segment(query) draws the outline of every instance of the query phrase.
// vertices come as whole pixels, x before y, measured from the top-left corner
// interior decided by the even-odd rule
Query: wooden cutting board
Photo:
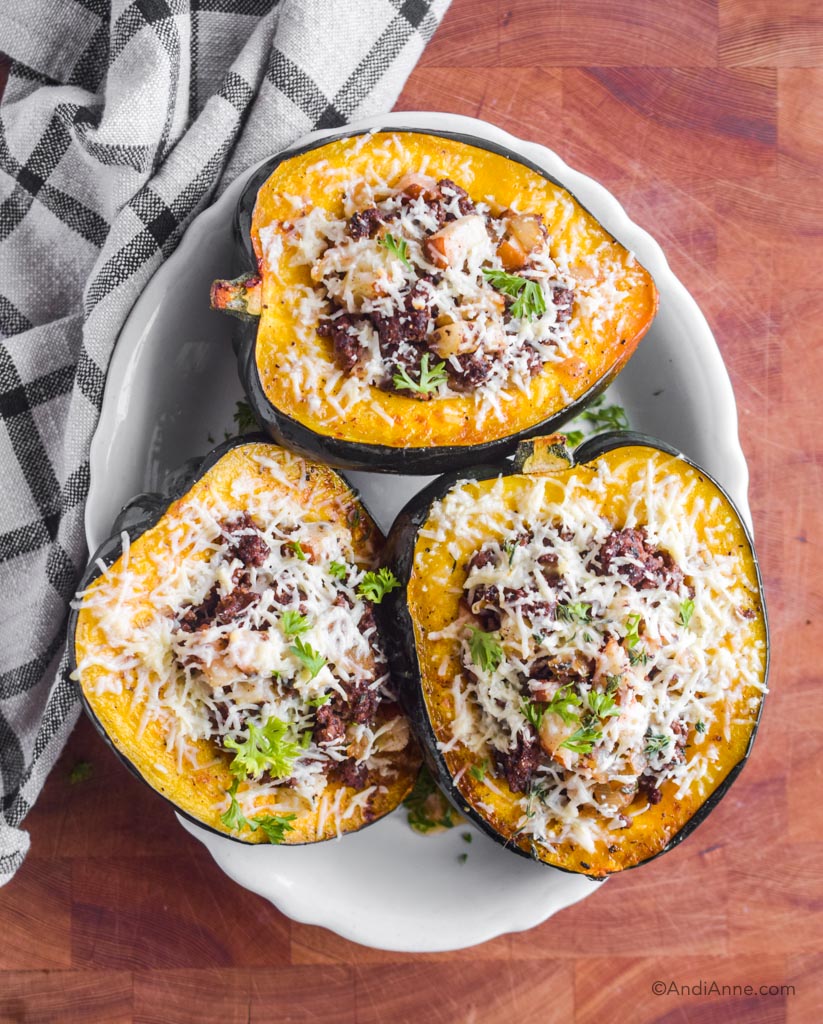
[[[630,216],[659,239],[676,273],[696,297],[715,332],[737,394],[742,442],[751,468],[751,499],[772,624],[772,688],[754,755],[730,796],[678,850],[638,871],[610,881],[594,896],[533,930],[452,955],[408,956],[363,949],[320,929],[291,923],[261,899],[238,888],[214,867],[207,853],[114,759],[82,721],[29,817],[32,851],[15,880],[0,892],[0,1021],[171,1022],[323,1021],[530,1024],[667,1021],[806,1024],[823,1018],[823,800],[823,683],[818,652],[823,592],[821,564],[823,416],[823,15],[814,0],[562,0],[455,0],[398,102],[398,109],[439,109],[477,116],[550,146],[619,196]],[[80,760],[93,764],[92,778],[71,784],[68,772]],[[697,986],[695,993],[654,995],[654,983]],[[699,993],[700,983],[730,991]]]

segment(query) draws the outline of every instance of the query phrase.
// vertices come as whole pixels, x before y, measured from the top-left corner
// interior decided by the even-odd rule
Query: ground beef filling
[[[541,711],[561,690],[571,695],[579,717],[575,725],[593,730],[598,718],[589,711],[586,696],[589,692],[604,693],[613,701],[616,715],[626,703],[630,680],[604,673],[603,664],[613,664],[616,658],[640,673],[638,653],[643,647],[642,622],[638,638],[621,638],[590,629],[598,637],[599,649],[595,657],[587,657],[578,651],[566,659],[548,655],[540,646],[540,628],[588,614],[584,608],[572,602],[568,585],[557,569],[559,557],[546,536],[539,544],[528,582],[514,588],[472,580],[476,574],[511,563],[518,549],[534,542],[531,531],[520,531],[501,542],[484,545],[466,563],[467,578],[460,606],[469,626],[500,640],[520,617],[531,632],[531,645],[518,676],[521,700]],[[667,551],[651,546],[645,527],[614,530],[584,558],[596,576],[616,575],[636,590],[663,588],[693,595],[681,569]],[[569,778],[571,774],[547,747],[537,723],[531,721],[511,734],[506,749],[491,748],[491,761],[498,776],[504,778],[513,793],[530,794],[542,769],[550,767]],[[643,755],[635,763],[636,783],[615,788],[603,785],[603,797],[624,807],[640,797],[655,805],[660,799],[659,778],[672,764],[683,761],[690,726],[678,719],[670,725],[675,741],[667,748],[665,762]],[[476,686],[485,685],[472,654],[465,652],[462,667]],[[557,535],[569,541],[572,534],[560,527]]]
[[[361,375],[369,353],[362,331],[367,327],[377,335],[383,367],[375,386],[424,402],[439,396],[442,384],[455,393],[471,393],[487,384],[497,369],[517,366],[521,376],[534,377],[546,363],[539,350],[506,327],[519,320],[514,314],[516,296],[497,289],[480,275],[480,284],[495,309],[494,331],[466,305],[465,317],[437,305],[437,290],[448,267],[461,270],[466,246],[484,229],[508,273],[538,281],[534,266],[535,254],[546,250],[547,233],[540,214],[515,214],[507,209],[496,217],[483,206],[481,213],[466,191],[450,179],[435,180],[411,173],[400,190],[400,210],[395,198],[354,212],[345,226],[349,240],[375,239],[392,247],[412,272],[398,301],[393,301],[390,309],[360,309],[357,313],[331,293],[327,295],[329,311],[319,322],[318,333],[330,341],[336,363],[346,375]],[[427,216],[421,239],[425,265],[412,264],[398,223],[404,208],[423,203]],[[543,299],[552,322],[559,329],[571,319],[575,292],[558,280],[544,281]]]
[[[233,589],[222,595],[216,582],[202,602],[177,612],[176,627],[182,634],[192,634],[215,625],[237,624],[238,628],[266,630],[268,626],[252,625],[245,621],[245,612],[260,601],[264,589],[269,591],[272,605],[278,607],[298,605],[296,610],[305,613],[306,606],[291,586],[267,578],[254,589],[249,568],[261,569],[272,552],[253,519],[246,511],[220,524],[223,539],[227,542],[225,561],[239,560],[243,565],[232,574]],[[315,709],[312,739],[320,748],[345,741],[350,725],[365,724],[377,729],[376,713],[382,697],[374,685],[377,677],[373,670],[354,680],[335,677],[345,696],[334,690],[329,690],[328,701]],[[363,788],[368,777],[368,766],[352,756],[341,760],[330,760],[325,769],[327,777],[356,788]],[[377,642],[374,613],[370,605],[366,605],[361,612],[357,630],[368,638],[374,668],[383,670],[386,658]],[[211,715],[218,743],[224,737],[222,728],[229,715],[229,704],[217,700]],[[310,541],[300,541],[296,538],[282,545],[283,553],[297,542],[306,561],[315,561]],[[252,712],[246,711],[234,716],[241,729],[250,721],[260,724]],[[352,601],[342,589],[333,603],[352,608]],[[294,781],[289,778],[272,778],[266,774],[268,781],[287,786]],[[289,680],[279,680],[278,685],[289,687]],[[196,659],[187,657],[187,665],[197,664]]]

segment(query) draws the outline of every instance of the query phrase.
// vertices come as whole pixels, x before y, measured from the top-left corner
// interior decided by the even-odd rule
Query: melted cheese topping
[[[274,236],[269,225],[261,236],[268,262],[276,257],[271,244],[285,245],[291,265],[308,267],[327,318],[322,321],[327,331],[343,330],[353,366],[343,365],[359,382],[349,393],[351,401],[368,401],[370,387],[393,388],[415,398],[415,390],[393,377],[405,367],[412,381],[419,382],[421,353],[429,352],[430,366],[442,368],[438,383],[422,392],[422,397],[444,399],[469,390],[478,392],[481,416],[485,407],[499,407],[499,392],[511,387],[526,391],[533,376],[546,361],[561,362],[570,355],[571,330],[568,323],[574,281],[560,272],[551,255],[541,216],[509,210],[495,217],[486,202],[471,203],[463,187],[417,174],[406,174],[390,187],[358,178],[345,182],[343,206],[339,216],[302,200],[307,213],[281,225],[284,234]],[[492,282],[494,272],[507,274],[508,287],[532,287],[532,301],[538,309],[526,316],[513,295],[508,302]],[[376,325],[393,318],[398,326],[396,342],[382,341]],[[470,355],[478,378],[466,380],[465,363]],[[296,302],[306,301],[302,288],[286,293]],[[419,311],[418,325],[410,331],[408,319]],[[358,229],[357,218],[374,217]]]
[[[156,527],[140,538],[140,563],[135,564],[127,533],[122,535],[123,555],[76,599],[97,642],[86,644],[73,675],[92,697],[127,693],[130,707],[139,714],[138,734],[159,732],[166,750],[174,754],[178,771],[203,768],[216,759],[225,765],[254,729],[278,727],[285,762],[243,775],[237,799],[244,816],[318,810],[318,836],[330,815],[337,830],[359,810],[365,815],[369,797],[398,774],[394,753],[406,747],[409,736],[406,720],[396,712],[386,665],[371,609],[358,590],[371,564],[363,561],[363,539],[356,549],[352,532],[358,507],[324,492],[324,476],[310,473],[303,461],[264,444],[231,452],[242,468],[233,476],[229,492],[200,484],[169,511],[161,534]],[[368,709],[327,736],[317,733],[316,722],[325,709],[345,707],[357,695]],[[366,771],[369,785],[354,799],[329,784],[337,765],[346,762]],[[231,802],[222,796],[216,810],[226,812]],[[322,805],[329,792],[335,802]],[[154,531],[160,543],[147,540]]]
[[[621,833],[655,811],[648,798],[664,795],[685,805],[689,793],[709,793],[719,781],[724,748],[740,745],[742,732],[749,729],[763,692],[765,650],[756,580],[746,571],[741,550],[746,538],[696,471],[670,470],[672,458],[656,452],[637,473],[629,449],[598,459],[595,471],[580,466],[569,478],[501,478],[495,482],[458,484],[434,507],[417,543],[412,584],[436,604],[432,592],[447,587],[442,614],[429,615],[418,637],[425,658],[440,666],[445,712],[431,687],[427,695],[446,762],[465,766],[461,751],[486,773],[484,787],[493,793],[506,786],[503,765],[526,741],[539,750],[538,763],[518,796],[517,834],[551,849],[567,841],[589,852],[600,842],[620,842]],[[642,558],[616,556],[604,573],[599,555],[613,530],[645,527],[650,548],[668,553],[684,574],[648,573],[642,590],[630,585],[626,576],[640,571]],[[483,627],[499,646],[500,660],[483,661],[471,644]],[[479,551],[489,556],[469,561]]]

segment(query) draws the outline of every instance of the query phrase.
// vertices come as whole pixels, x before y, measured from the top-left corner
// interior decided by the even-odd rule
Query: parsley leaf
[[[630,664],[634,666],[639,664],[646,665],[649,660],[649,656],[645,649],[641,647],[629,651],[629,656]]]
[[[471,843],[473,839],[472,834],[468,832],[460,833],[463,841],[469,844]]]
[[[74,784],[86,781],[93,775],[93,768],[91,763],[87,761],[78,761],[71,769],[69,773],[69,783]]]
[[[480,765],[472,765],[469,770],[472,777],[479,781],[483,781],[488,770],[488,760],[484,759]]]
[[[401,367],[393,376],[393,382],[396,389],[401,390],[409,390],[422,394],[427,394],[436,390],[441,384],[445,382],[447,377],[445,361],[435,363],[430,369],[429,364],[429,354],[425,353],[422,357],[419,370],[419,378],[416,382],[409,375],[405,367]]]
[[[485,671],[494,672],[498,667],[503,657],[503,651],[500,641],[499,634],[487,632],[471,627],[468,642],[473,663]]]
[[[688,630],[692,616],[694,612],[695,604],[692,599],[687,599],[680,603],[679,609],[678,624]]]
[[[459,854],[457,858],[458,862],[462,864],[466,862],[468,858],[468,853],[464,852]]]
[[[366,573],[357,588],[357,594],[374,604],[380,604],[385,596],[392,591],[400,587],[400,582],[390,569],[382,567],[376,572],[370,571]]]
[[[671,740],[671,736],[647,734],[646,738],[647,742],[644,751],[647,756],[652,757],[659,753],[667,747]]]
[[[558,604],[556,610],[557,617],[560,621],[571,622],[577,621],[582,622],[586,622],[590,621],[590,615],[591,605],[584,602],[577,602],[571,603],[567,602]]]
[[[590,753],[595,743],[599,741],[602,735],[601,730],[588,725],[583,725],[564,741],[559,746],[568,749],[575,753],[584,754]]]
[[[508,556],[508,563],[511,567],[515,553],[518,546],[516,541],[507,541],[503,543],[502,548],[503,552]]]
[[[230,800],[229,808],[220,817],[221,822],[229,829],[237,831],[244,827],[251,827],[249,822],[242,813],[240,806],[236,798],[236,794],[239,783],[239,779],[235,778],[226,794]]]
[[[338,579],[345,579],[348,572],[348,568],[346,564],[341,562],[333,561],[328,566],[328,571],[331,576]]]
[[[620,709],[616,707],[612,696],[607,692],[600,692],[592,690],[587,694],[587,702],[590,709],[598,718],[603,718],[620,715]]]
[[[630,649],[635,647],[639,643],[640,639],[638,629],[641,619],[641,614],[631,614],[626,621],[626,640]]]
[[[311,628],[308,619],[298,611],[288,610],[282,613],[281,620],[281,625],[286,636],[293,636],[302,634],[306,632]]]
[[[609,430],[629,430],[629,421],[624,409],[616,404],[605,405],[605,396],[596,402],[588,409],[582,413],[580,418],[592,424],[592,428],[595,432]]]
[[[485,277],[495,289],[516,300],[510,307],[511,315],[516,318],[529,319],[540,316],[546,312],[545,296],[538,282],[502,271],[484,267],[483,272]]]
[[[606,683],[605,693],[609,695],[613,695],[619,687],[621,681],[621,677],[618,673],[614,675],[605,675]]]
[[[231,772],[237,777],[259,777],[266,769],[276,778],[285,778],[290,775],[294,762],[300,753],[298,744],[285,738],[289,728],[286,723],[276,718],[269,718],[262,727],[249,720],[247,727],[249,734],[247,740],[239,741],[229,736],[223,740],[224,747],[235,752],[235,756],[229,766]]]
[[[297,818],[297,813],[287,813],[289,814],[266,815],[253,818],[249,823],[255,832],[259,827],[268,838],[270,843],[279,844],[283,842],[286,834],[295,828],[291,823]]]
[[[565,724],[571,724],[579,719],[579,715],[573,710],[582,704],[581,696],[571,689],[571,683],[559,688],[554,694],[551,701],[545,706],[545,713],[551,713],[559,716]]]
[[[248,402],[241,400],[236,403],[236,410],[233,416],[233,420],[237,425],[238,433],[243,434],[253,432],[259,429],[256,418]]]
[[[289,647],[289,651],[310,671],[310,679],[314,679],[326,663],[326,659],[311,647],[298,637],[293,645]]]
[[[307,703],[309,707],[319,707],[328,703],[331,698],[331,694],[327,693],[308,700]]]
[[[540,705],[524,698],[520,706],[521,711],[528,721],[539,731],[544,715],[546,709]]]
[[[578,430],[565,431],[566,442],[569,447],[575,447],[581,443],[584,438],[583,431]]]
[[[440,828],[452,828],[460,820],[439,789],[425,764],[420,771],[410,794],[404,799],[403,803],[408,812],[407,819],[409,825],[413,830],[424,834]]]
[[[379,240],[379,244],[402,262],[406,266],[410,268],[411,264],[408,258],[408,246],[406,240],[402,238],[395,238],[391,233],[387,233]]]
[[[294,554],[297,559],[301,561],[306,561],[306,555],[301,546],[300,541],[292,541],[290,543]]]
[[[698,733],[705,733],[706,729],[705,723],[701,720],[696,723],[695,728]]]

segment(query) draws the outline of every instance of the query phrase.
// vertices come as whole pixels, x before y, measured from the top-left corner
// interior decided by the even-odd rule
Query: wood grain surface
[[[821,673],[817,633],[823,601],[820,549],[823,442],[823,175],[823,7],[818,0],[455,0],[399,100],[399,109],[439,109],[477,116],[557,149],[569,163],[603,182],[661,243],[673,267],[702,307],[716,335],[737,395],[741,437],[751,470],[751,499],[770,612],[773,647],[772,688],[754,755],[732,792],[692,837],[666,857],[608,883],[596,895],[533,930],[455,954],[409,956],[364,949],[320,929],[291,923],[264,901],[229,882],[149,791],[126,773],[83,720],[28,819],[33,848],[17,878],[0,892],[0,1022],[202,1022],[295,1021],[544,1024],[600,1021],[801,1024],[823,1020],[823,785]],[[653,982],[699,985],[739,986],[736,994],[654,995]],[[93,778],[72,785],[68,771],[79,760],[92,762]],[[791,986],[778,995],[759,995],[760,986]]]

